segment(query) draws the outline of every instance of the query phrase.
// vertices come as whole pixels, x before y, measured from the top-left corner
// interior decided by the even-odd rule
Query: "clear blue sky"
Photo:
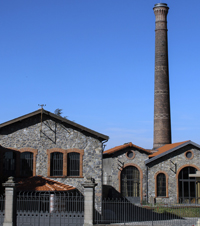
[[[45,109],[52,112],[57,108],[63,109],[63,116],[68,116],[68,119],[104,134],[110,137],[106,149],[131,141],[135,144],[145,148],[153,148],[153,123],[154,77],[155,17],[152,9],[156,1],[150,0],[139,1],[135,0],[24,0],[1,0],[0,5],[0,68],[1,80],[0,97],[1,102],[0,123],[13,119],[38,109],[38,104],[46,104]],[[200,0],[189,1],[169,0],[166,2],[170,8],[168,15],[169,72],[170,73],[172,135],[172,142],[184,141],[189,139],[200,144],[200,53]]]

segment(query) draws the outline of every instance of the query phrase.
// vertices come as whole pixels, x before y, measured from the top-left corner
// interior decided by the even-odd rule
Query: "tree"
[[[66,116],[62,116],[63,112],[62,113],[62,109],[58,108],[54,111],[54,115],[55,114],[58,116],[62,117],[66,119],[68,117]]]

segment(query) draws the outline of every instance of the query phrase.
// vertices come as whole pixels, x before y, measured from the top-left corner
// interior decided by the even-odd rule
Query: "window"
[[[198,191],[197,193],[196,179],[192,177],[189,177],[189,174],[195,174],[197,170],[196,168],[192,167],[184,167],[180,172],[178,177],[179,183],[179,202],[182,203],[193,203],[197,202],[198,194],[197,196]]]
[[[129,200],[130,201],[137,202],[141,199],[139,199],[140,195],[140,173],[138,169],[136,167],[132,166],[128,166],[122,170],[121,177],[121,190],[122,196],[128,198]],[[132,200],[130,199],[131,197],[132,199]]]
[[[29,152],[23,152],[22,154],[21,152],[20,159],[20,176],[25,177],[33,176],[33,153]]]
[[[70,149],[53,148],[47,150],[48,158],[48,176],[67,177],[83,177],[83,160],[84,150],[82,150],[74,148]]]
[[[159,173],[157,176],[157,197],[166,197],[166,177],[164,173]]]
[[[50,176],[63,176],[63,153],[57,152],[53,152],[55,153],[51,153],[50,162],[51,162],[50,165],[51,173],[50,171]]]
[[[5,177],[13,176],[18,178],[20,177],[24,177],[35,176],[36,174],[36,158],[38,151],[37,149],[26,147],[18,149],[14,148],[2,148],[4,147],[0,148],[0,175],[5,175]]]
[[[9,176],[15,176],[16,170],[16,153],[13,151],[6,151],[4,154],[3,169],[3,171],[4,175]]]
[[[75,152],[70,152],[72,153],[68,153],[67,158],[67,176],[79,176],[80,174],[80,154]]]
[[[193,158],[194,157],[194,153],[193,152],[189,150],[190,151],[186,151],[185,154],[186,159],[190,159],[189,160]]]
[[[135,152],[132,150],[130,150],[126,152],[126,157],[129,159],[134,159],[135,157]]]

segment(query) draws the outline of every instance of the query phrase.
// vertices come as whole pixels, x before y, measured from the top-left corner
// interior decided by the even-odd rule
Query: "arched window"
[[[33,176],[33,153],[29,152],[22,152],[20,156],[20,176],[25,177]]]
[[[50,176],[63,176],[63,153],[57,152],[53,152],[52,154],[51,152],[50,159]]]
[[[179,202],[182,203],[195,203],[197,198],[196,195],[197,194],[196,187],[196,179],[192,177],[189,177],[189,174],[195,174],[197,170],[196,168],[192,167],[184,167],[180,172],[178,177],[179,189]]]
[[[134,197],[133,203],[134,202],[136,202],[140,200],[139,198],[140,196],[140,173],[139,171],[136,167],[132,166],[128,166],[122,170],[121,175],[121,192],[123,197]]]
[[[16,176],[16,153],[13,151],[6,151],[4,154],[3,167],[3,171],[4,175],[9,176]]]
[[[76,152],[71,152],[67,154],[67,176],[79,176],[80,174],[80,154]]]
[[[157,197],[166,197],[166,177],[164,173],[159,173],[157,176]]]

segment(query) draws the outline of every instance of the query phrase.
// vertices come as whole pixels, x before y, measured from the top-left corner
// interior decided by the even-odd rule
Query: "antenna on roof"
[[[42,107],[40,108],[41,110],[41,123],[40,132],[40,136],[41,138],[42,126],[42,119],[43,107],[47,105],[45,104],[40,104],[42,105],[38,104],[38,106]]]
[[[46,107],[46,104],[40,104],[42,105],[39,104],[37,105],[41,107],[42,110],[45,105]]]

